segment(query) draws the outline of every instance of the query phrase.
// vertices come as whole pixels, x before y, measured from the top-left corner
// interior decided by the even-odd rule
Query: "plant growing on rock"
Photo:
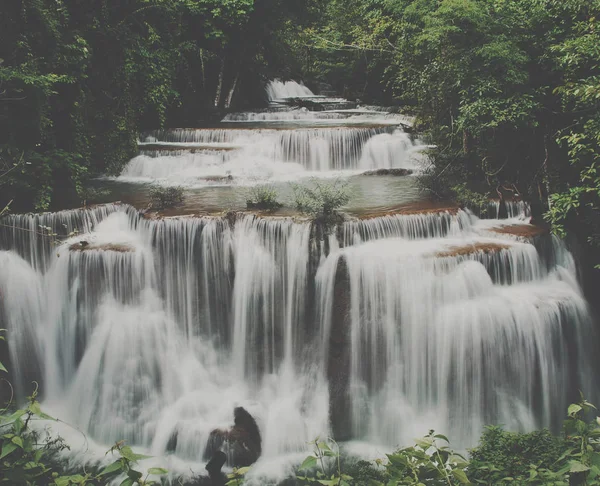
[[[349,202],[350,196],[347,182],[338,180],[331,183],[312,179],[311,185],[306,185],[292,184],[296,206],[299,211],[309,216],[315,221],[323,224],[327,227],[333,226],[337,222],[339,215],[339,209]]]
[[[182,205],[184,201],[184,191],[182,187],[168,187],[154,186],[150,191],[150,203],[149,207],[152,209],[158,210],[176,207]]]
[[[267,210],[272,211],[280,208],[284,205],[278,201],[278,195],[276,190],[271,186],[265,185],[263,186],[257,186],[252,188],[249,192],[249,197],[246,202],[248,209]]]

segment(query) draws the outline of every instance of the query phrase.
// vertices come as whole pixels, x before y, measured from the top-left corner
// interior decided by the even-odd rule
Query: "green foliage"
[[[243,467],[241,468],[234,468],[232,472],[227,475],[228,480],[225,486],[240,486],[243,484],[245,475],[250,469],[250,467]]]
[[[514,186],[523,197],[531,200],[538,213],[548,211],[546,217],[558,234],[575,233],[581,241],[600,246],[600,44],[600,0],[387,0],[351,1],[331,0],[327,4],[325,20],[306,33],[305,43],[311,41],[317,59],[310,71],[328,81],[333,75],[341,78],[338,84],[366,96],[375,91],[383,92],[382,101],[392,94],[405,111],[413,113],[432,148],[429,152],[432,165],[419,180],[437,196],[474,200],[500,186]],[[599,251],[592,252],[596,264],[600,264]]]
[[[314,442],[314,452],[306,458],[297,473],[297,478],[305,484],[313,485],[386,486],[408,485],[413,486],[495,485],[546,486],[600,485],[600,418],[594,418],[597,409],[582,397],[580,402],[569,405],[563,436],[555,436],[546,430],[523,433],[508,432],[497,426],[486,427],[477,447],[471,450],[469,460],[448,447],[448,438],[432,431],[421,439],[417,439],[414,446],[402,448],[392,454],[388,454],[386,460],[360,461],[349,468],[349,475],[342,472],[339,449],[332,440]]]
[[[388,455],[388,462],[386,467],[389,478],[388,485],[413,485],[417,486],[422,484],[441,485],[470,485],[471,483],[467,477],[468,462],[465,458],[448,447],[448,440],[445,436],[431,432],[423,438],[417,440],[415,446],[404,448],[399,450],[393,454]]]
[[[323,440],[318,438],[313,441],[313,453],[307,457],[299,467],[298,471],[305,471],[302,475],[298,474],[295,476],[304,484],[312,485],[335,486],[350,486],[353,481],[352,477],[342,472],[340,451],[339,446],[334,440],[330,438]]]
[[[221,114],[230,101],[247,99],[254,103],[262,101],[264,74],[272,64],[277,71],[288,54],[290,19],[302,19],[312,7],[312,0],[285,5],[279,0],[131,0],[106,7],[106,2],[77,2],[65,0],[7,0],[0,3],[0,204],[3,208],[11,199],[15,210],[43,210],[71,206],[82,199],[81,188],[87,177],[99,173],[117,175],[125,162],[136,154],[138,133],[142,130],[167,126],[191,126]],[[22,153],[31,165],[4,175],[3,166],[17,162]]]
[[[490,200],[489,194],[483,194],[473,191],[468,188],[466,182],[455,186],[451,189],[454,193],[454,197],[459,204],[474,210],[479,214],[483,215],[486,214]]]
[[[469,475],[472,481],[484,484],[501,484],[504,478],[511,477],[516,481],[529,481],[532,469],[538,472],[550,470],[560,457],[565,449],[566,444],[562,438],[553,436],[549,431],[543,430],[525,434],[504,431],[500,426],[490,426],[485,429],[478,446],[470,451],[470,458]]]
[[[176,207],[182,205],[184,201],[184,191],[182,187],[172,187],[153,186],[150,191],[150,209],[159,210]]]
[[[294,193],[296,208],[301,212],[309,216],[313,219],[326,224],[334,224],[337,218],[339,209],[350,201],[350,196],[347,182],[338,180],[331,183],[324,181],[313,179],[310,185],[293,184],[292,187]]]
[[[280,208],[284,205],[278,201],[278,195],[276,190],[270,186],[256,186],[251,189],[249,194],[250,196],[247,200],[247,208],[252,209],[267,210],[272,211]]]

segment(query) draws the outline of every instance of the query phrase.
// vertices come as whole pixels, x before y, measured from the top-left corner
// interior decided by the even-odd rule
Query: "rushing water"
[[[433,429],[450,436],[458,449],[474,445],[484,424],[501,423],[514,430],[557,426],[573,393],[580,389],[592,392],[594,335],[588,309],[578,284],[574,260],[561,241],[546,234],[532,239],[511,235],[510,227],[527,225],[527,204],[509,204],[509,220],[479,219],[466,210],[415,210],[343,222],[324,242],[308,221],[279,217],[266,218],[240,213],[218,216],[146,219],[130,205],[115,204],[43,215],[14,215],[3,219],[0,228],[0,327],[7,327],[13,383],[22,398],[34,379],[43,385],[43,407],[84,432],[102,451],[121,438],[158,457],[157,462],[179,472],[201,472],[203,453],[210,431],[231,424],[233,407],[242,405],[256,417],[263,439],[263,455],[253,472],[257,484],[265,484],[264,476],[283,477],[302,459],[311,438],[330,435],[385,452]],[[183,130],[147,135],[168,141],[239,144],[289,171],[290,161],[318,173],[337,168],[350,173],[357,168],[405,167],[416,143],[397,128],[324,128],[289,130]],[[243,155],[221,154],[139,156],[126,167],[121,177],[146,179],[194,178],[208,166],[220,167]],[[102,460],[87,448],[71,452],[81,461]]]

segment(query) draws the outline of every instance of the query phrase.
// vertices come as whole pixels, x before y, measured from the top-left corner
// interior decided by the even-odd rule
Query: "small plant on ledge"
[[[183,188],[178,186],[174,187],[169,187],[153,186],[150,191],[150,198],[149,209],[159,210],[176,207],[182,205],[184,201],[184,192]]]
[[[278,195],[276,190],[270,186],[256,186],[250,190],[249,197],[246,202],[247,208],[250,209],[266,210],[271,211],[277,210],[284,205],[277,200]]]
[[[336,180],[333,182],[324,182],[317,179],[311,179],[311,185],[292,184],[293,193],[294,192],[296,207],[299,211],[307,215],[323,228],[324,233],[329,233],[332,229],[342,218],[339,209],[348,203],[350,199],[350,195],[347,181]]]

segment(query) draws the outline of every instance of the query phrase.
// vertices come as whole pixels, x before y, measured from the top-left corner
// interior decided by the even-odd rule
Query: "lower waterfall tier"
[[[109,206],[44,215],[10,216],[0,231],[0,327],[7,328],[12,379],[22,397],[35,379],[42,384],[44,405],[103,445],[124,439],[159,456],[172,452],[180,459],[200,463],[210,431],[230,424],[232,409],[241,405],[256,418],[263,440],[263,462],[303,451],[314,437],[332,435],[340,440],[362,441],[389,450],[433,429],[452,437],[455,448],[473,446],[485,424],[501,423],[514,430],[558,426],[568,400],[579,389],[592,393],[595,337],[587,305],[578,286],[574,261],[561,241],[549,235],[528,236],[522,214],[507,220],[480,220],[465,210],[442,210],[347,221],[323,242],[309,222],[241,214],[224,217],[184,217],[146,220],[128,205]],[[53,246],[37,226],[67,229],[71,236]]]

